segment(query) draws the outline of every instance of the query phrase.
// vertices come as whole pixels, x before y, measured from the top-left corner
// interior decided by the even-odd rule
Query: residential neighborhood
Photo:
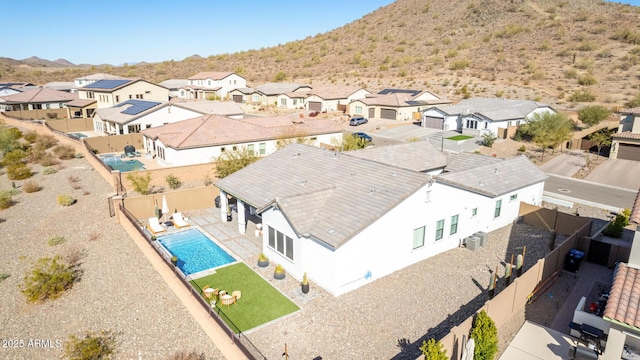
[[[498,3],[451,5],[396,0],[341,28],[270,47],[209,56],[191,55],[182,60],[96,65],[28,58],[0,67],[0,311],[4,332],[1,359],[351,359],[525,359],[640,359],[640,93],[628,69],[636,69],[635,29],[608,31],[604,21],[614,15],[626,25],[640,10],[587,1],[583,4]],[[620,93],[604,95],[606,82],[625,77]],[[515,22],[525,14],[539,23],[537,30]],[[403,33],[421,34],[428,25],[430,37],[410,41]],[[376,32],[370,27],[391,16],[395,21]],[[255,38],[263,34],[249,22]],[[599,39],[603,32],[615,48]],[[181,44],[167,40],[176,53]],[[521,35],[532,39],[527,50]],[[452,17],[465,17],[464,27]]]

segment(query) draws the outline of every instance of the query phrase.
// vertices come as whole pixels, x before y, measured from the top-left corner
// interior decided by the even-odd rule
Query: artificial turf
[[[459,141],[468,139],[472,138],[472,136],[464,135],[457,135],[455,136],[454,136],[446,138],[448,140]]]
[[[221,317],[236,333],[245,331],[299,310],[299,307],[243,263],[237,263],[216,270],[216,273],[191,281],[192,285],[201,293],[201,289],[206,285],[210,287],[226,291],[230,294],[235,290],[240,290],[242,294],[240,299],[229,307],[219,304]]]

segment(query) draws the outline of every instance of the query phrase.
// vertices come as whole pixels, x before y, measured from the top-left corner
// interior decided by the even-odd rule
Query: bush
[[[624,232],[624,228],[629,224],[630,209],[625,209],[624,211],[616,215],[615,220],[606,227],[603,234],[610,237],[621,238]]]
[[[50,299],[55,299],[62,295],[63,292],[71,288],[78,277],[78,275],[72,266],[66,265],[59,255],[52,258],[40,258],[29,272],[25,275],[21,290],[29,302],[38,302]]]
[[[420,349],[424,356],[424,360],[447,360],[450,358],[446,355],[446,351],[441,343],[432,338],[428,342],[423,340],[422,347],[421,345]]]
[[[491,148],[495,142],[498,138],[495,134],[491,133],[485,133],[481,136],[482,140],[482,143],[483,145]]]
[[[109,359],[115,350],[116,342],[116,333],[112,331],[102,331],[100,332],[86,332],[84,336],[80,337],[75,335],[76,334],[71,335],[64,345],[64,355],[70,359],[75,360],[90,360]]]
[[[43,169],[42,173],[45,175],[49,175],[57,173],[57,170],[55,168],[47,167]]]
[[[608,109],[602,106],[588,106],[583,108],[578,111],[578,117],[580,121],[586,125],[591,126],[597,125],[599,123],[603,120],[609,117],[611,113]]]
[[[8,189],[0,191],[0,196],[14,196],[20,194],[21,192],[19,189],[11,188],[12,189]]]
[[[586,74],[579,77],[578,82],[581,85],[594,85],[598,82],[597,81],[594,76],[587,74]]]
[[[576,90],[569,98],[570,101],[575,102],[591,102],[595,101],[595,95],[594,95],[588,90]]]
[[[22,188],[25,193],[33,193],[38,192],[41,188],[39,184],[35,181],[28,181],[23,184]]]
[[[470,337],[475,340],[474,359],[479,360],[492,360],[497,352],[498,348],[498,340],[497,327],[493,321],[483,309],[481,312],[476,315]]]
[[[61,162],[55,156],[49,153],[45,153],[38,161],[39,164],[43,166],[51,166],[59,164]]]
[[[48,245],[50,246],[54,246],[62,244],[66,242],[66,240],[64,237],[60,236],[55,236],[48,239]]]
[[[37,137],[35,143],[37,147],[44,149],[48,149],[56,145],[58,141],[51,135],[37,135]]]
[[[57,196],[57,200],[58,204],[64,207],[73,205],[76,201],[73,197],[69,195],[63,194],[64,195],[59,195]]]
[[[151,174],[148,172],[146,172],[145,175],[141,175],[131,174],[127,175],[127,179],[132,183],[134,191],[135,191],[142,195],[148,195],[150,191]]]
[[[526,151],[526,147],[523,145],[521,146],[517,149],[519,152],[524,152]]]
[[[179,351],[168,357],[164,359],[167,360],[206,360],[205,354],[202,353],[198,354],[197,352],[193,351],[188,353],[186,352]]]
[[[174,190],[179,188],[182,184],[182,183],[179,178],[173,175],[174,174],[170,174],[165,177],[165,180],[168,184],[170,188]]]
[[[0,194],[0,209],[2,209],[3,210],[8,208],[15,204],[15,202],[10,195]]]
[[[13,139],[17,140],[23,137],[23,134],[18,128],[12,127],[8,129],[9,135],[10,133],[13,138]]]
[[[20,149],[14,149],[4,155],[1,162],[0,163],[2,166],[8,167],[12,165],[23,163],[25,162],[26,154],[27,156],[26,152]]]
[[[53,153],[60,159],[65,160],[73,159],[75,156],[75,150],[72,146],[68,145],[58,145],[53,149]]]
[[[23,163],[22,163],[12,165],[7,168],[7,177],[11,180],[21,180],[26,179],[32,176],[31,168]]]
[[[28,132],[24,134],[23,135],[23,139],[29,143],[32,144],[36,141],[37,135],[35,132]]]

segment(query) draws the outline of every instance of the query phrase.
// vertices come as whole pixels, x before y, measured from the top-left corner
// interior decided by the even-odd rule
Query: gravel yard
[[[58,346],[72,334],[82,335],[86,331],[112,330],[118,332],[115,359],[167,359],[177,351],[195,351],[206,354],[207,359],[222,359],[221,354],[122,228],[108,213],[107,198],[111,193],[109,186],[97,172],[83,159],[63,161],[58,172],[51,175],[43,175],[39,166],[34,167],[36,174],[30,179],[38,182],[43,190],[29,194],[24,192],[15,196],[16,204],[0,213],[0,273],[11,275],[0,283],[0,336],[3,342],[0,352],[0,359],[46,359],[59,358],[63,350]],[[25,274],[38,258],[82,253],[80,268],[82,272],[80,280],[60,298],[39,304],[27,303],[19,287]],[[62,209],[56,202],[57,194],[69,194],[77,199],[77,204]],[[51,340],[52,347],[29,347],[29,340]],[[46,241],[53,236],[63,236],[67,242],[56,246],[49,246]],[[0,176],[0,189],[5,190],[12,186],[3,172]],[[23,347],[6,347],[6,340],[24,340]],[[69,180],[70,176],[78,177],[75,187]],[[18,189],[25,181],[15,181]]]

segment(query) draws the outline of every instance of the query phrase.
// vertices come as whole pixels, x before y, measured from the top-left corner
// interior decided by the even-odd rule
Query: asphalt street
[[[544,190],[546,195],[560,199],[592,206],[599,207],[598,205],[605,205],[611,209],[632,208],[632,207],[638,192],[622,188],[567,177],[548,174],[549,178],[545,183]]]

